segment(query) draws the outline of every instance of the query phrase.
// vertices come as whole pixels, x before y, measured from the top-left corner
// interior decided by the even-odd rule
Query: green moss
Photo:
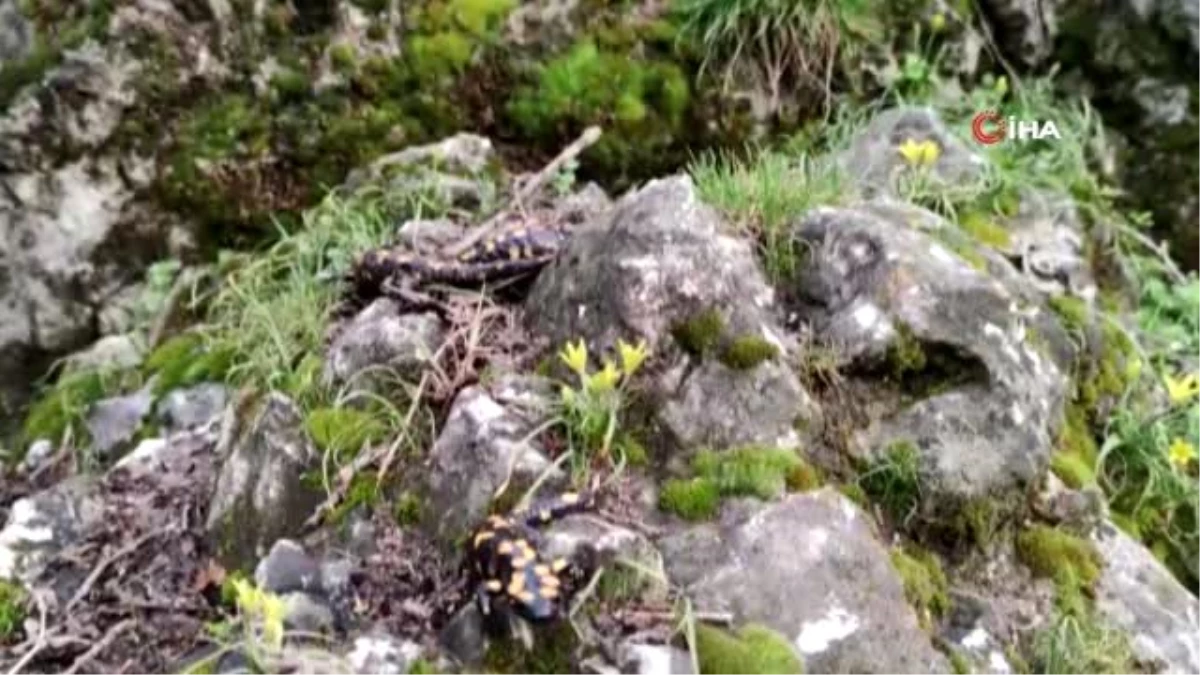
[[[995,501],[986,497],[980,497],[968,501],[958,509],[958,515],[951,524],[951,529],[961,541],[968,541],[973,543],[978,550],[986,550],[993,539],[1000,525],[1000,513]]]
[[[628,170],[640,163],[663,164],[667,154],[662,152],[678,138],[691,98],[689,80],[680,67],[671,61],[632,57],[628,51],[601,49],[592,37],[585,37],[535,71],[536,83],[518,88],[507,108],[508,118],[526,138],[544,143],[552,138],[556,141],[590,124],[602,124],[607,132],[588,153],[585,160],[609,171]]]
[[[803,673],[803,663],[786,638],[774,630],[759,624],[746,624],[734,635],[727,631],[698,622],[695,628],[697,656],[702,674],[780,674]]]
[[[332,453],[340,459],[346,459],[358,452],[366,445],[380,441],[388,432],[387,426],[374,415],[366,411],[343,407],[325,407],[312,410],[306,417],[305,427],[310,437],[320,450]]]
[[[996,223],[994,219],[984,214],[977,212],[972,212],[964,215],[960,220],[959,224],[961,228],[979,242],[995,249],[1006,250],[1011,246],[1011,236],[1008,230]]]
[[[842,484],[837,486],[838,491],[860,507],[865,508],[869,506],[870,500],[863,488],[857,482]]]
[[[272,75],[270,83],[271,87],[280,98],[294,100],[302,98],[310,93],[311,85],[308,76],[303,72],[289,68],[283,68]]]
[[[1051,622],[1032,636],[1031,663],[1028,672],[1045,673],[1131,673],[1140,671],[1126,633],[1109,626],[1095,611],[1087,610],[1080,613],[1070,613],[1058,612]]]
[[[361,509],[369,509],[377,503],[382,494],[382,490],[378,480],[378,475],[372,471],[366,471],[355,475],[342,501],[329,516],[329,522],[336,524],[343,523],[350,514]]]
[[[907,600],[914,607],[923,628],[929,629],[934,619],[943,616],[950,607],[947,579],[937,558],[927,551],[912,549],[906,551],[896,547],[891,552],[891,561],[902,582]]]
[[[335,45],[330,48],[329,55],[331,65],[335,72],[346,74],[352,73],[356,70],[357,62],[357,54],[355,48],[350,44],[343,43]]]
[[[724,319],[719,311],[714,308],[710,308],[699,313],[686,320],[679,323],[672,328],[672,335],[679,346],[687,352],[695,356],[702,357],[711,352],[721,340],[725,329]]]
[[[627,465],[631,467],[645,467],[649,462],[649,455],[644,445],[630,434],[621,434],[615,446],[618,458],[623,458]]]
[[[417,658],[411,665],[408,671],[411,675],[435,675],[441,672],[433,662],[423,658]]]
[[[417,525],[420,521],[422,517],[424,509],[423,503],[418,496],[410,492],[404,492],[397,498],[394,508],[394,517],[398,524],[405,527],[409,527]]]
[[[671,479],[665,482],[660,489],[659,508],[664,511],[692,521],[705,520],[715,516],[720,504],[721,493],[715,482],[708,478],[698,477],[689,480]]]
[[[1035,525],[1017,534],[1016,542],[1018,557],[1036,575],[1054,579],[1059,582],[1077,583],[1086,587],[1092,586],[1098,579],[1101,573],[1102,559],[1092,544],[1085,539],[1048,526]]]
[[[817,489],[824,484],[824,477],[821,471],[801,458],[798,464],[788,471],[786,478],[787,490],[794,492],[805,492]]]
[[[918,373],[926,367],[927,359],[921,344],[909,327],[901,322],[895,325],[896,336],[888,348],[886,359],[893,377],[899,380],[912,373]]]
[[[1049,298],[1048,303],[1052,310],[1060,317],[1067,328],[1082,331],[1086,329],[1090,323],[1091,313],[1086,302],[1076,297],[1062,295]]]
[[[734,339],[722,352],[720,359],[726,366],[738,370],[750,370],[762,363],[778,356],[779,350],[775,345],[760,336],[746,335]]]
[[[527,651],[518,640],[494,640],[489,642],[483,661],[484,672],[541,674],[546,673],[566,673],[577,672],[572,655],[579,641],[575,632],[568,621],[560,621],[538,630],[535,635],[535,648]]]
[[[235,358],[235,349],[232,345],[218,342],[208,343],[199,333],[184,333],[165,341],[148,356],[142,367],[144,377],[155,377],[153,390],[157,396],[175,389],[207,381],[220,382],[224,380]]]
[[[952,649],[948,651],[948,656],[953,672],[957,675],[969,675],[972,671],[971,665],[969,659],[960,651]]]
[[[83,423],[90,406],[100,400],[134,388],[141,384],[141,379],[136,371],[106,369],[69,372],[63,375],[53,384],[39,393],[27,411],[22,426],[21,436],[18,450],[22,456],[29,443],[39,439],[47,439],[57,443],[68,429],[74,434],[76,446],[86,445],[88,441],[86,429]]]
[[[23,630],[23,624],[26,613],[25,605],[26,594],[23,588],[18,584],[10,582],[0,582],[0,644],[6,644],[12,642],[19,632]]]
[[[1085,410],[1078,405],[1071,405],[1066,408],[1064,425],[1059,434],[1051,464],[1052,470],[1069,488],[1079,489],[1096,481],[1095,469],[1098,456],[1096,443],[1088,424]]]
[[[801,487],[820,479],[793,450],[758,446],[746,446],[721,452],[706,450],[699,452],[692,461],[692,470],[697,475],[689,480],[672,479],[666,482],[661,489],[659,503],[660,509],[690,520],[706,519],[716,515],[722,497],[751,496],[763,499],[775,498],[787,490],[791,480]]]

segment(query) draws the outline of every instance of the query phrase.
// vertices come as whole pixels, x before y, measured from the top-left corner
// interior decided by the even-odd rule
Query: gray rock
[[[773,317],[774,293],[761,272],[748,242],[722,233],[725,226],[714,209],[701,202],[689,177],[678,176],[654,181],[620,199],[616,205],[581,225],[557,260],[540,274],[525,305],[530,327],[559,345],[582,337],[593,354],[611,353],[620,338],[632,343],[642,339],[655,356],[676,355],[677,361],[653,387],[667,406],[662,420],[681,445],[707,441],[719,447],[738,443],[747,433],[756,438],[792,440],[795,418],[814,414],[814,406],[789,371],[764,364],[746,373],[704,364],[693,374],[672,335],[673,328],[709,310],[720,312],[725,323],[725,340],[754,336],[773,344],[784,354],[788,351],[785,334]]]
[[[175,431],[195,429],[207,425],[219,416],[228,402],[230,391],[225,385],[217,383],[202,383],[191,387],[169,392],[157,403],[157,415],[164,426]]]
[[[794,372],[777,360],[770,360],[746,372],[733,370],[717,361],[708,361],[693,369],[681,367],[675,371],[683,378],[678,386],[671,387],[676,393],[664,403],[659,418],[665,430],[671,433],[682,448],[724,448],[750,444],[796,447],[802,439],[797,430],[797,421],[802,420],[807,427],[820,416],[818,405],[803,388]]]
[[[102,459],[111,457],[132,440],[152,408],[153,398],[149,386],[131,394],[102,400],[93,404],[88,413],[85,423],[92,441],[90,450]]]
[[[1007,256],[1019,262],[1025,277],[1049,297],[1068,294],[1090,301],[1095,298],[1097,291],[1085,245],[1084,226],[1074,202],[1069,196],[1027,190],[1021,197],[1017,214],[1003,223],[1009,233],[1009,245],[1001,251]]]
[[[1143,112],[1142,123],[1149,126],[1167,126],[1186,123],[1189,113],[1189,100],[1190,94],[1188,86],[1166,82],[1152,78],[1142,78],[1133,85],[1132,95]]]
[[[240,568],[251,564],[266,554],[266,548],[279,539],[294,536],[305,520],[324,499],[322,492],[305,484],[301,479],[304,474],[318,465],[319,457],[304,432],[300,412],[291,400],[279,393],[270,393],[252,414],[222,467],[211,503],[206,528],[212,544],[226,568]]]
[[[310,634],[318,634],[331,632],[335,629],[336,623],[333,611],[324,599],[309,593],[297,591],[279,594],[283,607],[284,624],[287,629]]]
[[[0,579],[29,583],[41,574],[47,561],[61,551],[77,543],[88,530],[98,524],[103,516],[101,503],[95,497],[93,482],[83,477],[71,478],[43,492],[13,502],[4,530],[0,531]]]
[[[1109,522],[1105,522],[1092,537],[1105,564],[1097,588],[1096,605],[1102,616],[1131,635],[1133,650],[1138,659],[1159,666],[1158,672],[1175,673],[1200,673],[1200,614],[1195,597],[1143,546]]]
[[[1016,61],[1027,68],[1042,64],[1053,55],[1055,38],[1058,32],[1057,1],[1023,0],[985,0],[981,6],[999,40],[1005,56]]]
[[[481,664],[484,656],[485,644],[484,625],[483,616],[475,603],[468,603],[451,618],[439,633],[439,643],[449,657],[458,663],[469,667]]]
[[[20,11],[20,3],[16,0],[0,0],[0,63],[11,62],[16,62],[26,57],[32,45],[33,27]]]
[[[725,504],[720,523],[705,523],[675,534],[660,542],[671,582],[683,587],[698,611],[730,611],[737,622],[760,622],[790,637],[803,658],[807,672],[836,673],[885,672],[916,673],[951,672],[945,658],[932,647],[930,639],[921,629],[883,546],[875,537],[870,520],[850,501],[832,489],[823,489],[765,506],[739,501]]]
[[[255,571],[255,582],[260,588],[279,594],[297,591],[313,591],[322,587],[321,567],[317,560],[310,556],[300,544],[287,539],[281,539],[273,545],[267,557],[260,561]]]
[[[162,475],[169,472],[186,476],[197,463],[211,464],[217,439],[215,430],[198,430],[194,432],[173,434],[166,438],[159,437],[144,439],[131,451],[125,455],[112,467],[112,471],[125,471],[135,475],[143,476]],[[199,480],[198,476],[190,480]]]
[[[436,219],[416,219],[405,222],[400,228],[398,234],[399,242],[416,251],[431,253],[460,240],[466,233],[466,228],[459,224],[447,218]]]
[[[982,176],[986,163],[984,159],[967,146],[948,130],[939,115],[932,108],[916,107],[898,107],[879,113],[858,136],[840,158],[839,162],[865,196],[897,196],[898,176],[912,170],[898,150],[905,140],[936,142],[941,151],[936,163],[927,168],[928,180],[951,191],[957,186],[977,180]]]
[[[141,364],[145,351],[143,346],[134,334],[104,336],[86,349],[69,356],[64,363],[64,372],[74,372],[90,370],[121,370],[134,368]]]
[[[408,640],[399,640],[387,635],[364,635],[356,638],[352,649],[347,655],[347,659],[357,674],[401,675],[408,673],[415,661],[422,657],[423,650],[420,645]]]
[[[1067,388],[1067,364],[1055,358],[1070,351],[1070,340],[1051,312],[1038,306],[1039,294],[1003,261],[992,258],[988,273],[979,271],[931,237],[909,225],[938,221],[924,210],[888,204],[869,204],[850,209],[814,209],[794,231],[810,249],[793,288],[801,300],[798,312],[820,338],[839,346],[839,353],[852,362],[884,365],[888,347],[915,340],[923,353],[932,349],[960,360],[959,373],[977,373],[893,413],[872,413],[880,418],[856,434],[851,452],[874,458],[895,442],[906,441],[919,448],[925,514],[952,521],[968,501],[985,498],[999,511],[1022,504],[1025,489],[1045,472]],[[1041,340],[1034,342],[1029,337],[1034,330]],[[1007,276],[989,271],[1007,269]]]
[[[55,446],[50,440],[44,439],[39,439],[30,444],[26,452],[22,461],[22,467],[27,471],[31,472],[35,470],[51,457],[55,450]]]
[[[444,426],[431,451],[431,470],[429,480],[429,503],[431,513],[437,514],[436,521],[429,525],[440,538],[452,540],[463,534],[486,514],[494,494],[511,476],[511,489],[530,484],[546,471],[550,471],[549,487],[564,477],[563,472],[553,466],[542,450],[526,437],[539,423],[524,417],[517,411],[503,406],[478,387],[469,387],[458,394]]]
[[[397,302],[388,298],[381,298],[376,300],[346,325],[334,339],[328,350],[323,378],[331,386],[359,381],[365,386],[370,386],[387,377],[389,370],[392,377],[416,374],[431,362],[443,338],[443,329],[439,318],[433,313],[414,315],[401,313]]]
[[[621,647],[623,664],[620,672],[641,675],[698,675],[692,664],[691,655],[686,651],[666,645],[659,645],[632,643],[624,643]]]
[[[700,201],[690,177],[678,176],[654,181],[623,197],[612,209],[578,229],[560,257],[538,277],[526,305],[531,325],[558,345],[582,336],[594,352],[612,349],[619,338],[630,340],[645,339],[649,349],[660,354],[671,341],[672,326],[712,307],[727,313],[726,322],[734,335],[760,335],[782,345],[781,330],[774,326],[770,313],[774,299],[747,242],[721,234],[724,225],[714,209]]]

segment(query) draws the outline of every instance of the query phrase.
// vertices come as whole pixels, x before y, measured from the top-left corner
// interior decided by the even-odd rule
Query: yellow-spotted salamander
[[[535,528],[571,514],[585,511],[594,507],[594,500],[590,494],[564,493],[557,498],[506,516],[493,515],[473,533],[468,543],[467,562],[477,604],[484,616],[510,611],[532,623],[546,623],[559,618],[569,596],[583,576],[583,570],[574,562],[563,558],[545,559],[539,550],[540,536]]]

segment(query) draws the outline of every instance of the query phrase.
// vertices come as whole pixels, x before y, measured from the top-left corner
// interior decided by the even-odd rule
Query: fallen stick
[[[483,224],[473,230],[464,238],[443,250],[444,254],[450,257],[456,257],[495,231],[498,225],[511,208],[522,205],[544,187],[562,167],[582,153],[587,148],[597,142],[602,132],[599,126],[590,126],[576,140],[566,147],[550,162],[516,190],[508,204]]]
[[[76,659],[68,669],[64,671],[63,675],[72,675],[80,671],[83,666],[96,657],[114,641],[119,635],[127,630],[137,622],[133,619],[126,619],[111,627],[98,642],[97,642],[87,651]]]
[[[67,614],[77,604],[84,598],[109,566],[121,558],[133,552],[152,539],[169,531],[172,528],[162,528],[157,530],[150,532],[127,544],[112,554],[104,558],[99,562],[63,609],[63,614]]]

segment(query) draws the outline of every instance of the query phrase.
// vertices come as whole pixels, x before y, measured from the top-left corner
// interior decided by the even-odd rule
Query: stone
[[[165,395],[157,404],[157,415],[162,424],[171,430],[176,431],[196,429],[207,425],[220,416],[230,398],[230,389],[222,384],[209,382],[182,389],[173,390]]]
[[[111,335],[101,338],[86,349],[69,356],[64,363],[64,372],[76,372],[90,370],[124,370],[134,368],[140,365],[145,354],[144,347],[133,334]]]
[[[408,640],[399,640],[388,635],[377,635],[373,634],[356,637],[352,649],[347,655],[347,659],[357,674],[403,675],[409,672],[413,664],[422,657],[423,650],[420,645]]]
[[[313,591],[322,587],[322,578],[320,565],[317,560],[310,556],[300,544],[288,539],[281,539],[273,545],[268,556],[259,563],[255,570],[255,583],[262,589],[279,594],[297,591]]]
[[[358,382],[365,386],[372,386],[387,375],[378,369],[390,370],[394,377],[419,374],[420,370],[430,363],[443,340],[444,330],[437,315],[432,313],[414,315],[401,313],[397,302],[389,298],[379,298],[351,320],[337,335],[328,349],[323,377],[330,386]]]
[[[132,440],[151,410],[153,399],[149,386],[129,395],[104,399],[93,404],[88,412],[85,422],[91,441],[91,451],[101,458],[109,458],[116,454]]]
[[[16,500],[11,507],[6,524],[0,532],[0,580],[30,582],[40,577],[46,563],[55,555],[78,542],[88,530],[97,525],[102,517],[102,506],[95,496],[92,481],[84,477],[75,477],[34,495]]]
[[[885,548],[875,536],[870,519],[855,504],[833,489],[794,495],[767,505],[738,499],[724,504],[719,522],[697,525],[668,536],[660,544],[670,580],[683,588],[699,611],[731,613],[737,623],[759,622],[789,637],[804,660],[806,672],[831,673],[891,672],[896,673],[950,673],[946,659],[932,647],[930,637],[921,630]]]

